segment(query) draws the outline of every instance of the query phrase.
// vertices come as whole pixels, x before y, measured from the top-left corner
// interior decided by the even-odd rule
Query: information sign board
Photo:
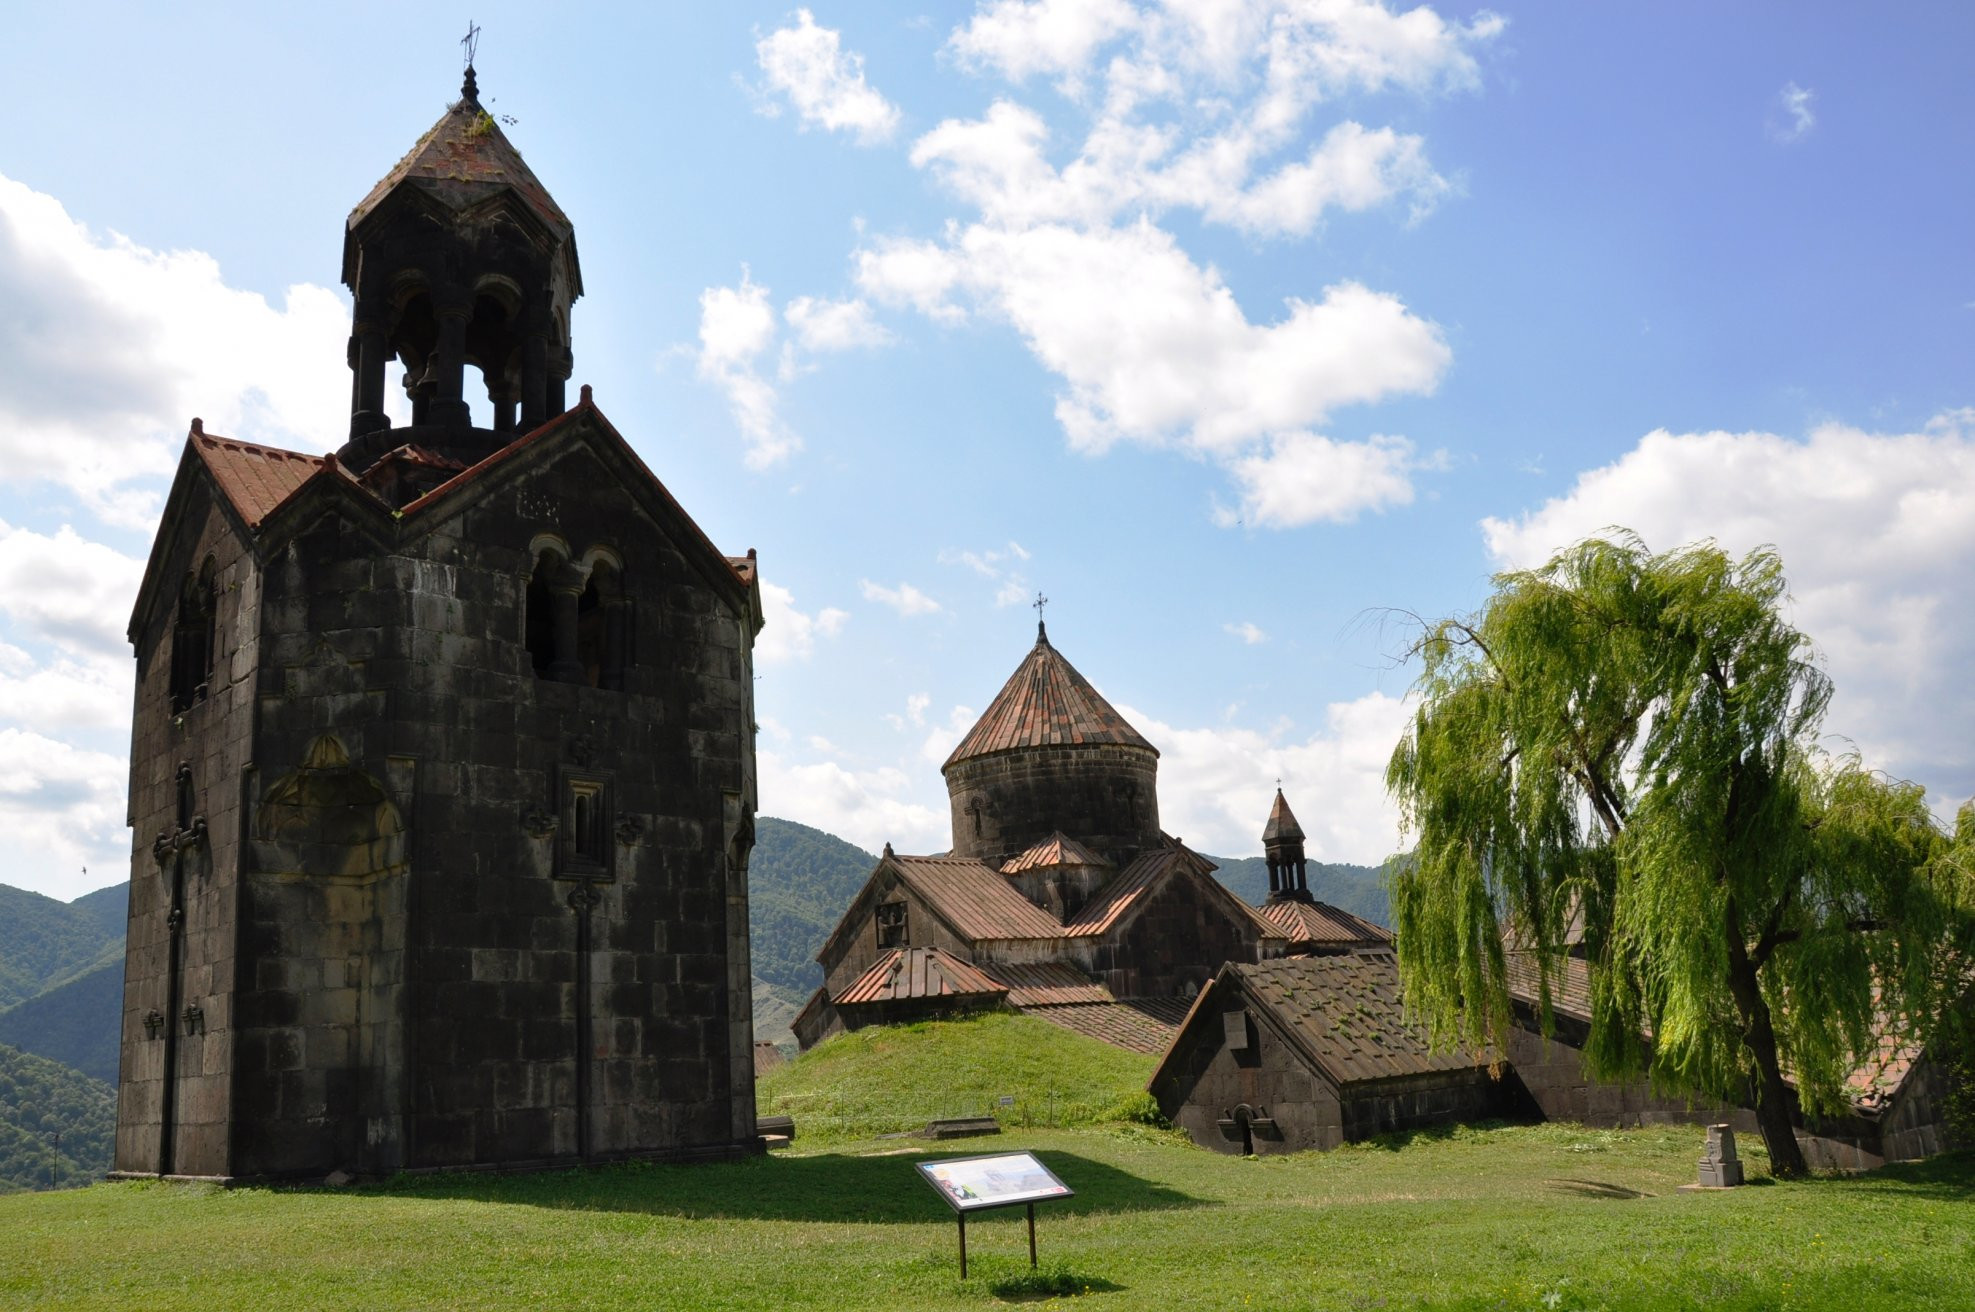
[[[925,1179],[955,1211],[967,1212],[1073,1196],[1073,1192],[1028,1152],[1006,1154],[915,1163]]]

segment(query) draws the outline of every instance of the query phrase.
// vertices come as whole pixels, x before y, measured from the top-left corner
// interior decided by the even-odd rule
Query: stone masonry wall
[[[995,867],[1059,830],[1123,867],[1139,852],[1159,845],[1156,754],[1142,748],[1112,745],[1062,745],[1013,751],[960,761],[947,769],[954,856],[976,857]]]

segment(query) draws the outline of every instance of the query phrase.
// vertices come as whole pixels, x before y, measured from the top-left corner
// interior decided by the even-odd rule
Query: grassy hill
[[[757,1085],[757,1104],[763,1114],[795,1116],[799,1133],[808,1141],[833,1141],[922,1128],[931,1119],[996,1114],[1006,1125],[1067,1126],[1143,1118],[1154,1113],[1144,1089],[1155,1060],[1081,1036],[1030,1016],[998,1012],[965,1019],[868,1028],[835,1036],[764,1077]]]
[[[0,1044],[0,1193],[48,1187],[56,1176],[62,1185],[80,1184],[102,1176],[110,1167],[114,1144],[116,1092],[112,1086],[53,1061]],[[60,1135],[59,1151],[54,1147],[56,1134]]]

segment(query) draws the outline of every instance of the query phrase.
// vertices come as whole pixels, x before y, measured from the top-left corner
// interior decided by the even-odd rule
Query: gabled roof
[[[1259,963],[1227,963],[1216,982],[1233,975],[1256,1018],[1270,1023],[1337,1086],[1423,1074],[1474,1069],[1489,1063],[1464,1049],[1433,1051],[1423,1031],[1410,1024],[1403,1010],[1396,961],[1353,956],[1278,959]],[[1217,1007],[1204,1000],[1189,1019],[1188,1032],[1203,1023],[1220,1024]],[[1215,989],[1224,1007],[1227,997]]]
[[[888,950],[863,974],[832,999],[838,1006],[926,998],[991,995],[1005,994],[1008,989],[969,964],[933,947]]]
[[[505,135],[496,119],[482,108],[470,80],[463,93],[352,211],[347,226],[355,229],[397,187],[408,182],[454,211],[464,210],[509,190],[559,238],[567,238],[573,230],[571,223]]]
[[[328,459],[204,433],[201,421],[194,420],[188,443],[193,453],[204,463],[222,494],[250,529],[256,526],[311,478],[331,463]]]
[[[1264,843],[1283,841],[1303,841],[1305,835],[1288,805],[1282,790],[1278,787],[1270,814],[1262,836]]]
[[[1158,753],[1053,647],[1039,624],[1038,641],[973,728],[954,750],[941,769],[971,758],[1028,748],[1069,745],[1125,745]]]
[[[1184,999],[1137,998],[1103,1003],[1074,1004],[1034,1008],[1026,1013],[1068,1030],[1127,1050],[1156,1055],[1167,1049],[1188,1006]]]
[[[1170,875],[1189,873],[1196,874],[1211,896],[1224,903],[1230,914],[1254,923],[1263,939],[1284,939],[1283,931],[1262,917],[1257,911],[1212,878],[1213,864],[1183,845],[1175,844],[1142,852],[1118,876],[1107,884],[1058,931],[1067,936],[1076,937],[1104,935],[1122,923],[1147,901],[1154,889]]]
[[[1099,867],[1112,865],[1110,861],[1057,831],[1045,839],[1002,864],[1001,871],[1004,875],[1013,875],[1030,869],[1077,865]]]
[[[1261,916],[1279,929],[1294,943],[1341,947],[1389,944],[1392,938],[1390,932],[1371,922],[1327,903],[1284,898],[1267,902],[1260,910]]]
[[[1028,900],[998,871],[977,859],[946,856],[892,856],[885,859],[896,873],[957,935],[968,940],[1057,938],[1065,932],[1054,916]]]

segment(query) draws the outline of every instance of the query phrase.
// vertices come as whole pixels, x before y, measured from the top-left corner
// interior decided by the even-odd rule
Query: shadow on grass
[[[1593,1199],[1624,1200],[1641,1198],[1647,1196],[1639,1190],[1604,1182],[1570,1179],[1555,1179],[1547,1182],[1554,1189]]]
[[[731,1163],[676,1165],[631,1162],[584,1169],[523,1175],[460,1174],[398,1177],[366,1190],[402,1197],[481,1201],[556,1209],[641,1213],[694,1219],[705,1218],[914,1224],[952,1219],[953,1214],[916,1171],[914,1162],[979,1155],[975,1152],[935,1152],[890,1156],[824,1155],[794,1157],[764,1156]],[[1141,1212],[1216,1205],[1076,1154],[1041,1150],[1035,1155],[1077,1193],[1072,1198],[1048,1203],[1048,1211],[1056,1216],[1104,1212]]]
[[[1476,1121],[1449,1123],[1381,1133],[1357,1142],[1350,1146],[1361,1149],[1379,1149],[1397,1152],[1415,1143],[1431,1143],[1471,1137],[1523,1123],[1501,1119],[1487,1119]]]
[[[1854,1174],[1836,1173],[1816,1174],[1796,1183],[1813,1187],[1841,1188],[1850,1191],[1961,1201],[1975,1197],[1975,1150],[1964,1149],[1939,1155],[1922,1161],[1891,1163],[1872,1171]]]

